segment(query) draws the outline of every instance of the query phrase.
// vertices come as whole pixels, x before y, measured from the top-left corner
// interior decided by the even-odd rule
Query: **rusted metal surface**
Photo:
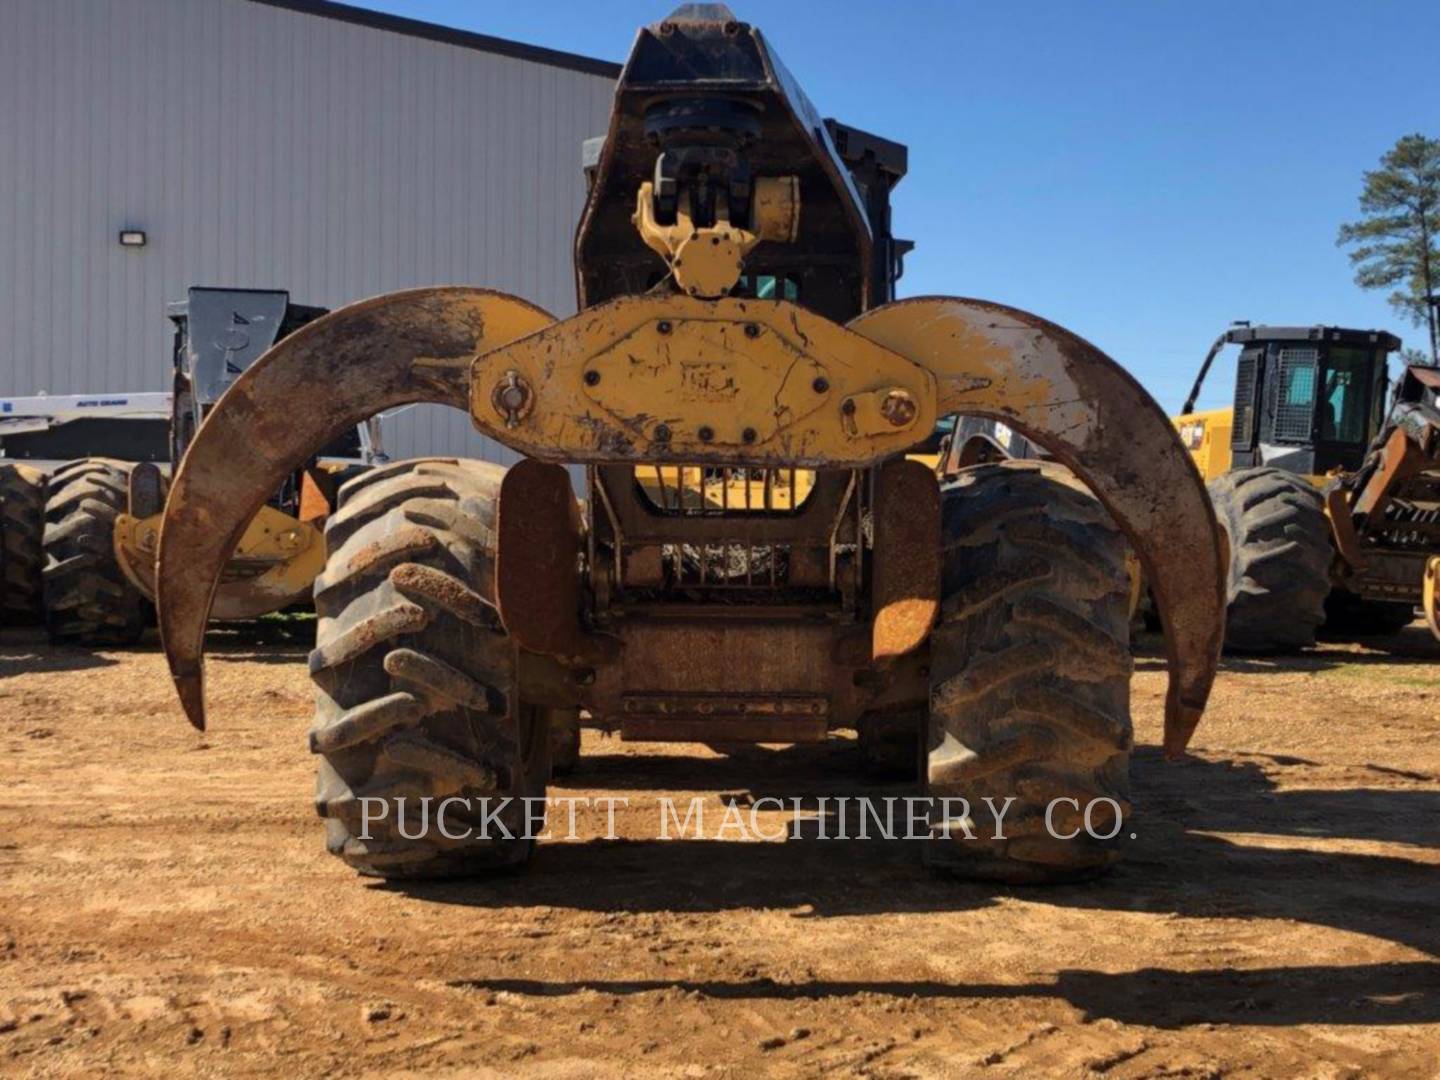
[[[1104,504],[1139,554],[1165,627],[1170,670],[1165,727],[1165,750],[1171,756],[1182,753],[1203,711],[1214,678],[1223,637],[1226,555],[1211,504],[1198,472],[1164,412],[1122,367],[1086,341],[1030,313],[978,300],[936,297],[900,301],[871,311],[850,322],[849,328],[926,367],[938,379],[938,413],[958,412],[998,419],[1018,430],[1075,472]]]
[[[1434,395],[1440,388],[1440,369],[1412,365],[1402,374],[1387,422],[1357,473],[1345,477],[1326,494],[1326,508],[1334,527],[1333,532],[1344,561],[1345,588],[1366,599],[1422,605],[1428,560],[1440,554],[1440,415]]]
[[[797,609],[747,612],[711,603],[694,606],[688,614],[668,615],[653,611],[616,618],[609,628],[625,643],[616,663],[595,667],[595,684],[586,688],[584,704],[593,714],[630,727],[629,737],[683,739],[726,741],[754,736],[761,741],[786,741],[809,736],[795,730],[796,724],[808,731],[853,724],[875,691],[855,685],[855,671],[869,664],[869,646],[848,652],[840,646],[858,627],[804,617]],[[741,725],[752,726],[750,735],[739,735]],[[923,701],[923,686],[915,694]]]
[[[331,478],[316,468],[307,468],[302,473],[299,496],[299,520],[322,527],[324,521],[333,510],[333,483],[328,482]]]
[[[1339,484],[1335,484],[1324,493],[1324,506],[1326,515],[1331,525],[1332,538],[1340,557],[1349,569],[1359,572],[1365,568],[1366,561],[1355,526],[1347,491]]]
[[[474,355],[533,332],[554,320],[543,310],[508,295],[466,286],[409,290],[363,301],[324,316],[278,343],[235,382],[202,424],[172,483],[159,545],[158,607],[161,634],[173,678],[187,716],[196,727],[205,727],[202,657],[205,627],[223,568],[249,522],[282,481],[340,433],[385,409],[420,401],[465,407],[468,401],[468,372]]]
[[[597,464],[629,461],[836,468],[874,464],[919,442],[935,426],[935,380],[925,368],[794,303],[730,298],[708,301],[675,295],[645,295],[606,302],[475,360],[470,412],[477,428],[527,455],[546,461]],[[497,405],[497,394],[519,381],[533,389],[533,406],[520,416]]]
[[[828,704],[824,698],[788,696],[763,697],[699,694],[671,696],[637,694],[625,697],[620,716],[620,734],[623,741],[688,741],[708,743],[793,743],[825,741],[828,731]]]
[[[1425,468],[1428,456],[1404,426],[1395,426],[1385,442],[1379,466],[1356,495],[1352,505],[1354,513],[1374,518],[1383,512],[1386,504],[1396,493],[1400,486]]]
[[[511,468],[502,480],[497,515],[497,543],[495,595],[502,624],[518,646],[572,664],[593,663],[614,657],[615,641],[584,631],[581,621],[583,603],[580,561],[582,547],[581,518],[568,473],[563,467],[525,459]]]
[[[938,480],[926,466],[916,461],[898,460],[883,465],[875,474],[873,511],[874,535],[872,602],[872,660],[885,664],[920,647],[926,640],[938,614],[941,584],[941,501]]]

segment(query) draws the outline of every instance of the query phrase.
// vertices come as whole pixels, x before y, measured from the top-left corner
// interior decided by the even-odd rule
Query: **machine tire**
[[[88,645],[132,645],[139,641],[148,622],[150,604],[122,572],[113,548],[115,519],[126,508],[130,463],[100,458],[87,458],[68,463],[51,474],[48,481],[42,544],[46,562],[42,573],[44,620],[52,642]]]
[[[1218,519],[1229,535],[1231,552],[1227,590],[1226,649],[1250,653],[1273,653],[1297,650],[1314,644],[1317,630],[1324,621],[1333,551],[1321,493],[1299,476],[1273,467],[1237,469],[1210,482],[1209,489]]]
[[[1121,858],[1129,815],[1129,755],[1133,740],[1128,696],[1132,663],[1127,638],[1129,587],[1123,538],[1100,503],[1059,466],[1031,461],[1008,461],[964,469],[942,495],[943,586],[941,618],[931,638],[931,683],[925,784],[931,800],[932,832],[924,853],[930,867],[961,878],[1028,884],[1075,880],[1099,874]],[[1013,797],[998,831],[984,798],[1000,808]],[[1093,833],[1111,835],[1098,840],[1082,829],[1086,809]],[[941,799],[965,800],[969,807],[943,804]],[[1053,806],[1053,834],[1046,819]]]
[[[42,541],[44,524],[45,482],[44,474],[36,468],[16,463],[0,464],[0,626],[35,625],[43,619],[42,589],[44,556]]]
[[[515,652],[494,610],[495,524],[502,467],[454,459],[421,459],[380,467],[341,486],[339,508],[326,522],[327,567],[315,584],[317,642],[309,663],[317,704],[309,748],[320,756],[315,807],[326,823],[327,848],[363,874],[395,879],[465,877],[525,862],[534,845],[525,835],[526,798],[543,800],[550,769],[549,711],[520,703],[515,696]],[[460,839],[444,837],[433,819],[399,821],[402,798],[408,815],[416,814],[427,796],[433,809],[450,796],[469,801],[448,809],[445,829]],[[385,816],[377,821],[381,807],[362,800],[383,797]],[[485,809],[498,812],[484,826]]]

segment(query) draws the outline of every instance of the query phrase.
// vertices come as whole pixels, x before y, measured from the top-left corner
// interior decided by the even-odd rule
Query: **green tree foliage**
[[[1348,255],[1356,269],[1355,283],[1366,289],[1393,289],[1388,299],[1392,307],[1416,325],[1428,327],[1430,363],[1440,363],[1440,331],[1433,302],[1440,290],[1440,167],[1440,141],[1413,134],[1404,136],[1382,157],[1379,169],[1366,172],[1360,200],[1361,220],[1340,226],[1337,244],[1352,247]]]

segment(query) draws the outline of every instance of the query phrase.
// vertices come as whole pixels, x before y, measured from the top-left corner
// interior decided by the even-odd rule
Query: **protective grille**
[[[1252,350],[1246,350],[1238,363],[1233,415],[1232,449],[1247,449],[1251,447],[1254,436],[1255,410],[1255,389],[1258,358]]]
[[[813,471],[793,468],[714,467],[693,465],[667,466],[636,466],[635,477],[646,499],[653,508],[665,514],[688,517],[744,513],[768,515],[789,515],[799,510],[809,498],[815,479]]]
[[[669,588],[742,589],[777,589],[786,586],[790,579],[790,544],[756,544],[742,540],[727,540],[696,544],[674,544],[661,547]]]
[[[1314,413],[1318,351],[1312,347],[1286,347],[1278,350],[1277,376],[1272,385],[1274,389],[1273,410],[1274,422],[1273,437],[1278,442],[1307,442],[1311,437]]]

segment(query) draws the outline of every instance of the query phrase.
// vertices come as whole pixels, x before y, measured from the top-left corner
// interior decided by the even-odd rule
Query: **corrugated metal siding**
[[[444,283],[480,284],[515,293],[561,316],[575,310],[570,243],[583,198],[580,142],[604,130],[614,84],[598,76],[238,0],[5,0],[0,5],[0,394],[162,389],[168,385],[169,326],[163,308],[192,284],[288,288],[297,302],[332,306],[403,287]],[[474,434],[463,413],[425,406],[385,421],[392,456],[455,453],[507,461],[515,456]],[[147,230],[148,246],[122,250],[116,233],[126,226]]]

